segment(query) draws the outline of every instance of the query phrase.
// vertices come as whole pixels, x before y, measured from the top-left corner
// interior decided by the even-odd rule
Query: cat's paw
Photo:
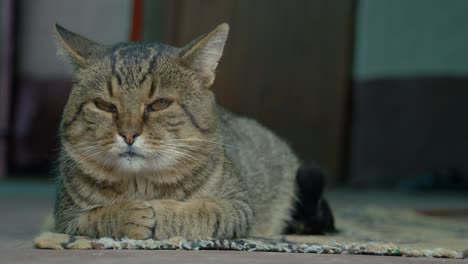
[[[155,212],[150,203],[144,201],[138,200],[128,201],[121,203],[119,207],[120,221],[120,232],[121,236],[133,239],[146,239],[153,238],[154,234],[154,230],[156,222],[155,217]]]

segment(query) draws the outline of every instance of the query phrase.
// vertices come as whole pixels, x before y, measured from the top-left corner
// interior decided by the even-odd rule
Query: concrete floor
[[[0,182],[0,264],[39,263],[65,263],[69,264],[80,263],[91,263],[95,264],[116,263],[229,263],[312,263],[316,264],[325,263],[468,263],[468,259],[462,260],[369,256],[297,254],[250,252],[216,251],[139,251],[132,250],[120,251],[105,250],[83,251],[68,250],[58,251],[33,249],[31,241],[32,237],[39,233],[42,224],[46,215],[52,211],[54,195],[53,185],[38,183],[10,183]],[[358,203],[365,199],[363,192],[353,195],[346,191],[331,191],[328,196],[332,205],[343,206],[347,203],[353,202]],[[450,196],[444,203],[448,203],[456,207],[466,204],[466,196]],[[427,203],[427,197],[423,195],[420,200],[422,207]],[[384,199],[388,194],[382,192],[380,196]],[[399,195],[397,199],[404,199],[404,195]]]

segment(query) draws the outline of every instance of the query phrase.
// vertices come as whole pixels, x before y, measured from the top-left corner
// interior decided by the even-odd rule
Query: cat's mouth
[[[137,158],[146,158],[143,155],[139,154],[132,150],[129,150],[125,152],[120,154],[119,155],[120,158],[132,159]]]

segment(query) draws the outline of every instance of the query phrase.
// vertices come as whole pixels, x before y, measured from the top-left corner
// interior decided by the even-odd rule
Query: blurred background
[[[7,180],[28,179],[46,181],[53,178],[52,168],[58,151],[57,131],[62,109],[71,87],[70,66],[57,58],[52,26],[57,22],[69,29],[106,44],[124,41],[161,41],[180,47],[224,21],[231,25],[231,31],[214,86],[219,103],[237,113],[256,118],[289,142],[304,162],[315,162],[327,171],[328,186],[379,187],[405,189],[421,189],[468,190],[468,31],[468,0],[299,0],[290,1],[270,0],[80,0],[2,0],[0,8],[1,25],[0,50],[0,176]]]

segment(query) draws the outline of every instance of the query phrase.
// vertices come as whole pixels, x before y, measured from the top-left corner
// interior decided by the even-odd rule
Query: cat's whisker
[[[107,142],[103,139],[99,139],[95,141],[88,141],[76,144],[73,144],[73,147],[88,146],[98,146],[96,147],[102,146],[100,147],[115,143],[113,142],[115,141],[109,141]]]
[[[165,157],[163,158],[168,158],[174,162],[176,164],[172,164],[170,167],[170,169],[177,171],[175,172],[183,176],[192,172],[193,168],[189,168],[185,166],[185,162],[182,161],[184,160],[177,159],[170,155],[168,156],[164,156]],[[184,173],[182,173],[175,167],[179,166],[183,168],[184,169]],[[176,185],[180,185],[183,183],[176,182]],[[161,155],[158,154],[163,154],[164,153],[159,153],[157,154],[161,157],[164,157]],[[205,175],[205,173],[201,173],[204,175]],[[198,163],[197,163],[198,165],[200,164]]]
[[[195,138],[185,138],[183,139],[178,139],[160,140],[164,143],[165,142],[170,142],[187,141],[200,142],[214,144],[231,148],[235,149],[240,150],[240,149],[234,146],[221,142],[208,140]]]
[[[180,165],[185,169],[183,170],[187,170],[187,168],[179,163],[181,162],[175,158],[171,156],[166,156],[166,158],[169,158],[171,160],[176,164],[171,166],[170,165],[170,169],[174,170],[176,173],[181,175],[182,176],[185,174],[183,173],[182,173],[177,169],[175,165]]]
[[[169,153],[160,152],[155,153],[155,154],[159,160],[169,159],[172,162],[176,164],[169,167],[169,169],[174,170],[177,174],[184,175],[183,173],[176,169],[175,165],[180,165],[185,169],[183,170],[187,170],[187,172],[190,172],[185,166],[181,165],[179,160],[176,159],[176,158],[169,154],[170,155],[166,155]],[[153,160],[152,164],[156,167],[158,167],[158,165],[160,165],[157,161]],[[178,181],[176,184],[179,185]]]
[[[176,151],[181,151],[189,155],[192,154],[192,155],[203,156],[208,156],[216,149],[214,148],[213,148],[198,146],[186,144],[181,144],[165,143],[164,145],[163,143],[163,147],[168,147],[171,149],[178,150]]]
[[[169,154],[169,157],[176,163],[172,166],[178,165],[176,166],[182,166],[184,170],[186,173],[190,173],[192,169],[191,170],[191,166],[187,167],[186,165],[185,167],[186,161],[185,163],[183,159],[179,159],[173,156],[174,152],[169,152],[166,150],[161,153],[167,154],[165,155]],[[192,161],[192,165],[194,164],[198,165],[202,162],[200,160],[196,160],[188,158],[186,158]]]
[[[188,159],[195,162],[202,162],[202,160],[198,158],[188,154],[181,151],[176,150],[168,148],[162,149],[162,148],[158,151],[169,153],[178,155]]]
[[[214,151],[211,149],[201,148],[201,147],[189,145],[187,144],[170,144],[164,143],[164,145],[182,147],[187,147],[186,151],[187,150],[193,152],[196,154],[200,154],[209,155],[211,151]],[[200,149],[206,151],[206,153],[200,152],[197,151],[200,150]],[[229,163],[231,163],[231,161],[229,160],[226,161]],[[246,152],[250,152],[248,151],[243,151]]]
[[[98,147],[88,147],[84,148],[76,149],[71,149],[67,151],[69,155],[70,154],[85,155],[88,155],[91,151],[91,153],[98,149]]]
[[[206,151],[208,153],[214,150],[197,146],[194,146],[186,144],[167,144],[167,143],[163,145],[166,146],[168,146],[175,147],[190,151],[195,152],[199,150],[204,151]],[[203,154],[205,154],[204,152]]]
[[[72,174],[80,165],[88,160],[93,157],[100,154],[104,153],[107,150],[101,150],[86,156],[81,156],[75,157],[75,161],[76,161],[73,167],[68,171],[68,175]]]

